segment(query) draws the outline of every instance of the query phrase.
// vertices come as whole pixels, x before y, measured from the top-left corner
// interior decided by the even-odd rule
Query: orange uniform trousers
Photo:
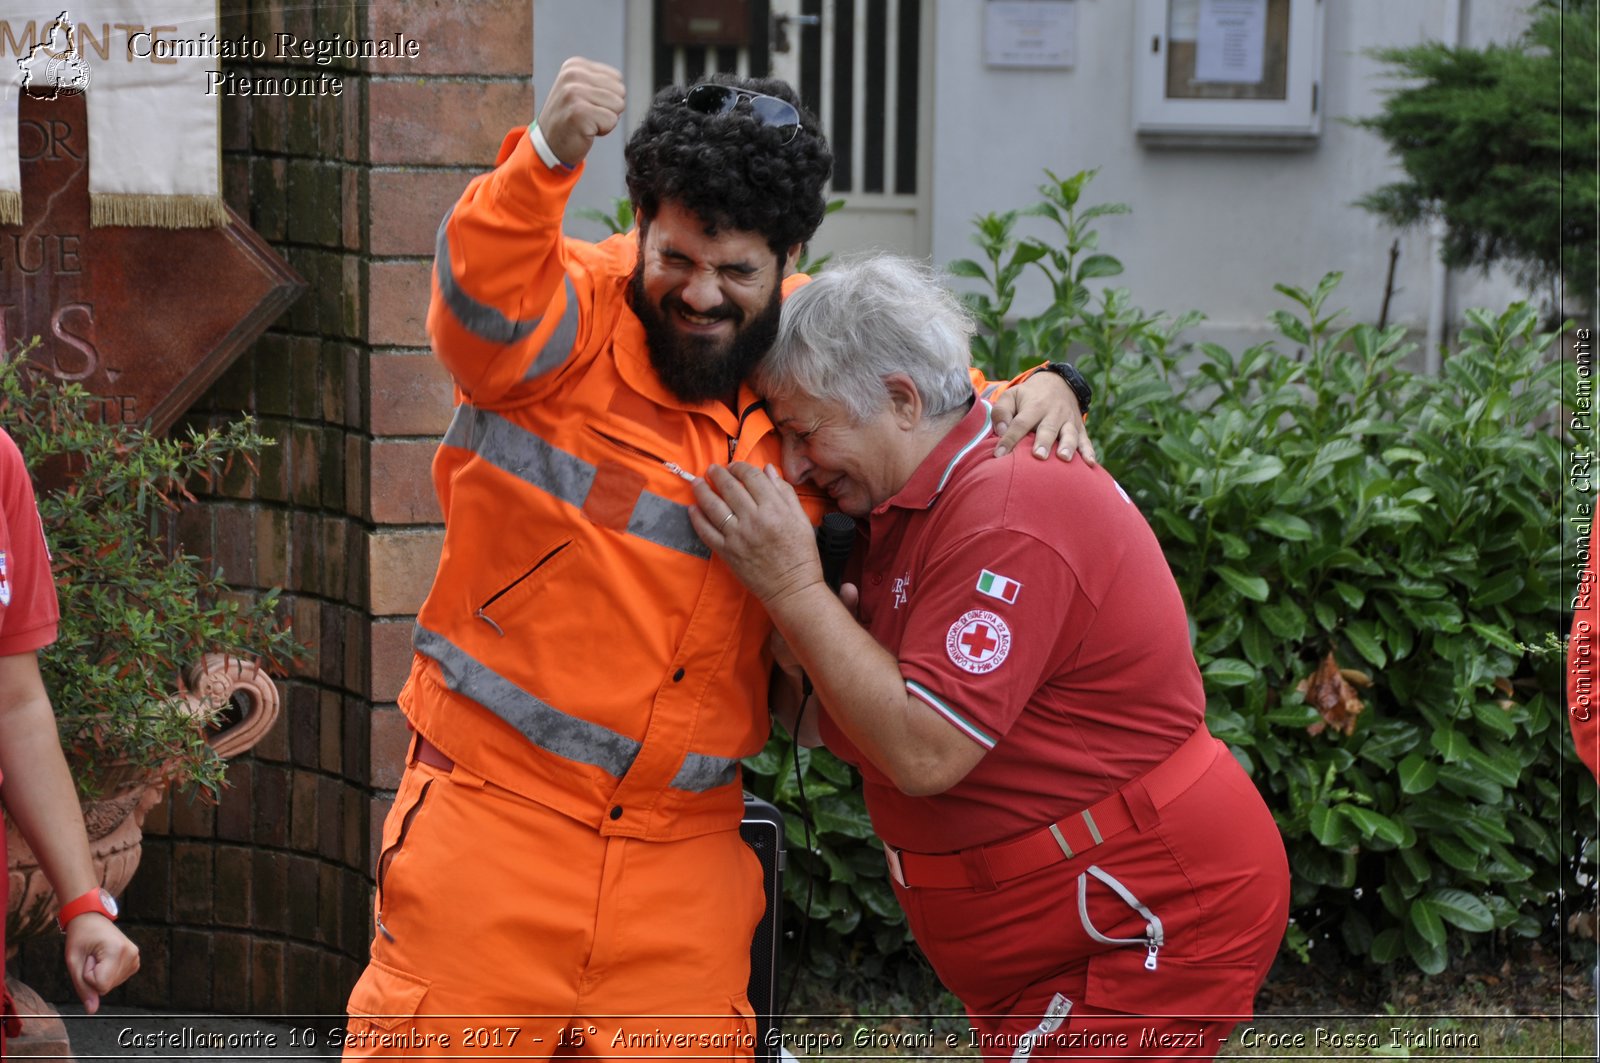
[[[644,1059],[698,1058],[751,1059],[757,1031],[747,995],[750,941],[765,907],[759,861],[734,829],[671,842],[601,837],[593,828],[472,776],[459,766],[448,770],[411,760],[383,830],[376,903],[378,924],[368,968],[353,991],[341,1046],[347,1059],[371,1056]]]

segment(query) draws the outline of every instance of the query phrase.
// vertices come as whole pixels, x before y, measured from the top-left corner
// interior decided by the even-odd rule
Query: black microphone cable
[[[799,760],[800,732],[806,707],[813,690],[809,676],[802,672],[802,700],[796,714],[791,741],[792,758],[797,788],[797,794],[805,848],[809,854],[813,849],[811,814],[808,799],[804,789],[803,774]],[[795,952],[795,958],[789,986],[784,995],[779,1014],[787,1016],[794,991],[798,984],[804,964],[816,874],[808,867],[806,895]]]
[[[844,569],[854,544],[856,527],[854,519],[842,513],[832,512],[825,515],[816,532],[825,585],[837,595],[842,584]],[[797,711],[792,735],[792,756],[805,846],[808,852],[813,851],[811,810],[804,788],[803,773],[799,759],[800,739],[805,711],[814,692],[810,677],[802,671],[801,681],[802,699]],[[789,987],[784,996],[780,1014],[786,1016],[804,964],[816,874],[808,868],[806,897],[795,953],[795,961]]]

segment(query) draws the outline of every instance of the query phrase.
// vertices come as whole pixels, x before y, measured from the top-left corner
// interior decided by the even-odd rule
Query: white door
[[[747,47],[672,46],[661,43],[662,0],[655,0],[651,48],[630,48],[630,83],[685,84],[710,72],[779,77],[795,86],[805,104],[817,115],[835,153],[835,169],[828,198],[844,200],[843,208],[829,215],[812,243],[811,256],[876,248],[925,257],[931,249],[928,188],[933,14],[931,0],[749,0],[752,29]]]

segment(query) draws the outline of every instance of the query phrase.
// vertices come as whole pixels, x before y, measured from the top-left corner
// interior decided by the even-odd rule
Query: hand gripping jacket
[[[685,404],[665,390],[649,363],[643,330],[626,297],[638,250],[633,233],[592,245],[561,236],[565,202],[580,173],[547,169],[521,130],[506,137],[496,169],[474,180],[439,231],[428,327],[435,351],[454,378],[459,406],[433,463],[434,484],[447,526],[436,580],[417,618],[413,671],[399,700],[415,728],[468,772],[590,824],[603,834],[666,840],[737,827],[742,807],[737,760],[760,751],[768,732],[769,621],[760,605],[699,539],[689,522],[690,488],[666,463],[700,474],[712,463],[779,461],[777,437],[755,395],[744,388],[736,412],[719,403]],[[822,500],[811,497],[807,509],[819,519]]]

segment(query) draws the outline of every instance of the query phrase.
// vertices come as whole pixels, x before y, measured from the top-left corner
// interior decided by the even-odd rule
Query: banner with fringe
[[[89,118],[91,225],[179,228],[221,227],[228,223],[220,187],[220,97],[216,91],[218,24],[216,0],[77,0],[64,10],[50,0],[11,0],[0,15],[0,224],[22,225],[21,160],[24,153],[56,149],[48,130],[20,130],[17,103],[23,93],[49,98],[60,94],[85,94]],[[17,10],[32,1],[40,6],[30,18]]]

